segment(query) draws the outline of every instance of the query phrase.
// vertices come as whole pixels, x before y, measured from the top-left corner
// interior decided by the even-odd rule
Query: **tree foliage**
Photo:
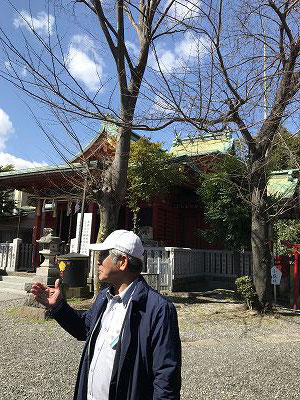
[[[7,216],[5,215],[10,215],[15,207],[15,203],[13,199],[12,198],[13,190],[9,189],[0,189],[0,217]],[[0,173],[10,171],[14,169],[13,165],[9,165],[1,166],[0,164]]]
[[[273,228],[274,244],[274,255],[282,255],[287,253],[287,249],[282,242],[296,243],[300,243],[300,220],[294,220],[288,219],[290,220],[277,220],[274,224]]]
[[[208,225],[205,230],[200,231],[201,238],[209,242],[224,242],[227,248],[235,250],[239,250],[244,249],[250,246],[251,236],[251,211],[249,187],[249,182],[247,178],[247,170],[245,164],[240,160],[234,156],[226,156],[216,165],[215,170],[204,175],[201,179],[198,191],[204,210],[204,215]]]
[[[300,135],[298,131],[295,135],[285,128],[286,127],[281,126],[276,133],[273,141],[271,150],[270,150],[267,162],[267,169],[271,172],[276,170],[299,169],[300,167]]]
[[[129,207],[133,212],[134,216],[134,226],[137,230],[137,219],[141,203],[147,203],[154,199],[159,199],[166,195],[172,186],[182,183],[185,179],[183,167],[177,163],[173,156],[162,149],[162,143],[154,143],[145,138],[141,138],[136,142],[132,143],[131,148],[128,169],[127,203]]]

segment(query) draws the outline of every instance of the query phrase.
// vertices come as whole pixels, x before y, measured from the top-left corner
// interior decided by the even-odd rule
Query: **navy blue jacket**
[[[140,277],[133,295],[124,323],[122,339],[117,346],[109,393],[109,400],[175,400],[180,399],[181,376],[181,347],[176,310],[173,304],[167,300],[150,287],[142,277]],[[87,387],[89,366],[92,358],[95,343],[97,336],[97,327],[107,303],[106,296],[107,289],[101,291],[91,309],[83,314],[78,313],[65,302],[61,303],[56,310],[52,311],[52,315],[63,328],[77,339],[86,341],[80,363],[74,396],[74,400],[87,400]]]

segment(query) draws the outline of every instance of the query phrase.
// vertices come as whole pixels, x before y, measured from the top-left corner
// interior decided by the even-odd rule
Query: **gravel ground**
[[[183,351],[182,392],[182,400],[193,399],[241,399],[245,400],[260,399],[300,399],[299,365],[300,355],[300,315],[294,315],[288,310],[280,309],[275,315],[262,317],[247,311],[240,305],[225,298],[210,298],[198,295],[192,299],[177,297],[173,299],[178,311]],[[53,320],[40,322],[19,316],[19,308],[22,304],[22,300],[0,302],[0,377],[0,400],[50,399],[55,400],[70,400],[72,396],[77,369],[83,344],[65,333]]]

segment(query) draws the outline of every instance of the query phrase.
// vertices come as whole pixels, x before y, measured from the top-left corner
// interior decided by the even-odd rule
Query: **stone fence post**
[[[12,249],[9,255],[9,259],[7,264],[7,268],[6,271],[9,272],[13,272],[17,271],[19,259],[19,255],[20,251],[19,251],[21,243],[22,243],[22,239],[18,238],[14,238],[12,243],[10,243],[10,247],[12,247]]]

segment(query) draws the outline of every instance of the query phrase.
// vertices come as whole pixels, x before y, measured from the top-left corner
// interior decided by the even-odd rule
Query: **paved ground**
[[[300,316],[283,309],[273,316],[262,317],[245,311],[241,305],[233,302],[225,296],[213,295],[209,297],[200,295],[192,299],[173,297],[178,311],[183,349],[182,400],[193,399],[238,399],[242,400],[299,399],[300,395]],[[73,388],[82,345],[58,327],[55,321],[40,322],[20,317],[18,310],[23,301],[18,300],[0,302],[0,400],[11,400],[40,399],[65,400],[72,399]]]

